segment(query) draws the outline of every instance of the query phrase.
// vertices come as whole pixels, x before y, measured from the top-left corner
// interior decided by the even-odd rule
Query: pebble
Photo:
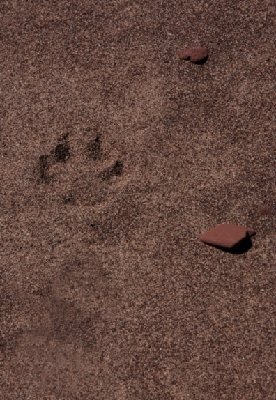
[[[233,224],[228,224],[219,224],[207,231],[200,235],[199,240],[207,244],[214,246],[221,247],[227,249],[231,249],[237,245],[245,239],[254,235],[255,231],[246,227]]]
[[[208,56],[208,49],[205,47],[188,47],[190,48],[185,48],[178,51],[177,55],[180,60],[189,60],[193,63],[201,63],[207,60]]]

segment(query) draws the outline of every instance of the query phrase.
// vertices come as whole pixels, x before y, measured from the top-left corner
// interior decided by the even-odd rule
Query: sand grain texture
[[[1,400],[275,400],[275,211],[275,115],[273,111],[275,103],[275,5],[273,1],[158,1],[29,1],[1,1],[0,20],[0,172],[1,176],[0,201],[1,240],[0,267],[0,363]],[[197,236],[209,227],[224,222],[249,226],[258,233],[250,250],[243,254],[228,254],[199,243]],[[203,43],[209,47],[210,55],[207,64],[197,65],[176,60],[177,49]]]

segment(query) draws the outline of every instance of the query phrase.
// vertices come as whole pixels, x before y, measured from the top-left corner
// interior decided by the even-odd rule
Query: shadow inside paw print
[[[46,155],[44,154],[39,156],[38,166],[39,174],[39,180],[42,182],[48,183],[50,181],[49,172],[49,155]]]
[[[89,158],[90,158],[93,160],[97,160],[101,158],[101,139],[100,135],[97,135],[95,139],[91,141],[88,145]]]
[[[113,177],[122,175],[124,166],[122,161],[117,160],[112,166],[104,170],[101,175],[102,180],[106,181],[107,180],[111,179]]]
[[[54,152],[54,158],[56,162],[66,162],[70,157],[70,147],[68,143],[66,142],[62,143],[60,143],[55,147]]]

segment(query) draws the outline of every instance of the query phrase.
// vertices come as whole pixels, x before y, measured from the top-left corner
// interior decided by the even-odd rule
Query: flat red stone
[[[208,49],[205,47],[191,47],[189,48],[185,48],[181,50],[180,49],[177,53],[178,58],[182,60],[189,60],[194,63],[197,63],[202,62],[206,60],[208,56]]]
[[[207,244],[211,245],[230,249],[232,248],[248,237],[252,236],[256,233],[254,230],[246,228],[247,227],[231,224],[220,224],[206,232],[200,235],[199,240]]]

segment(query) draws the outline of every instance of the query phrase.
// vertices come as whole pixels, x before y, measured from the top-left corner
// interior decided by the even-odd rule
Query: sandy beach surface
[[[0,400],[276,400],[275,367],[276,363],[275,340],[276,325],[275,282],[275,169],[275,100],[276,9],[274,0],[182,0],[101,1],[76,0],[66,1],[2,0],[0,8],[0,240]],[[256,231],[250,250],[239,254],[228,253],[201,243],[197,236],[215,225],[224,222],[244,225]],[[199,65],[176,58],[176,52],[186,46],[208,46],[210,56],[205,64]]]

